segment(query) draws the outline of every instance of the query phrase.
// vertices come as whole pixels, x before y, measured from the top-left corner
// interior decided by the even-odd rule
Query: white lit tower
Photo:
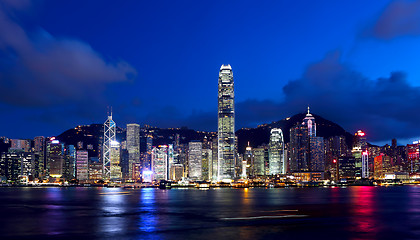
[[[368,160],[369,156],[366,139],[366,135],[362,130],[358,130],[355,134],[354,139],[352,152],[355,157],[360,159],[361,157],[361,171],[362,169],[361,176],[363,178],[369,178],[369,162]]]
[[[279,128],[273,128],[270,133],[269,150],[269,174],[272,175],[281,174],[285,174],[284,148],[284,142],[283,133],[281,129]]]
[[[133,168],[134,164],[139,162],[140,156],[140,134],[139,136],[140,129],[140,125],[138,124],[132,123],[134,124],[127,124],[126,138],[127,140],[128,159],[129,167],[128,166],[129,171],[129,179],[134,179]]]
[[[111,176],[111,155],[112,143],[116,142],[116,123],[113,121],[112,116],[112,109],[108,117],[108,118],[104,124],[104,134],[103,155],[103,178],[107,180],[110,180]]]
[[[234,100],[234,82],[232,69],[230,65],[222,65],[219,72],[218,91],[218,180],[229,179],[234,179],[235,175],[235,123]]]

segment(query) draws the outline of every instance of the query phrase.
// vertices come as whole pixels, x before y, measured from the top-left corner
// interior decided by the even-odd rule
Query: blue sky
[[[306,110],[308,103],[314,113],[336,122],[351,132],[364,129],[372,142],[384,142],[396,137],[402,144],[420,137],[420,127],[416,125],[420,117],[416,103],[420,98],[420,1],[169,1],[17,1],[7,0],[0,3],[0,86],[3,92],[0,96],[0,109],[2,113],[0,135],[16,138],[31,138],[37,135],[56,135],[77,125],[103,122],[106,118],[107,106],[113,106],[115,120],[119,126],[134,122],[162,127],[186,126],[199,130],[216,130],[217,118],[217,89],[218,71],[221,64],[231,64],[234,72],[236,101],[236,127],[254,127],[259,124],[279,120]]]

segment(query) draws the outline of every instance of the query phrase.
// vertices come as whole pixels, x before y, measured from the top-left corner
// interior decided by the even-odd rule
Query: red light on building
[[[335,159],[333,159],[333,163],[337,163],[337,160]]]

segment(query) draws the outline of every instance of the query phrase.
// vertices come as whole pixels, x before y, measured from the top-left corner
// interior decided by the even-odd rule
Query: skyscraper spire
[[[307,114],[310,114],[310,110],[309,103],[307,109]]]

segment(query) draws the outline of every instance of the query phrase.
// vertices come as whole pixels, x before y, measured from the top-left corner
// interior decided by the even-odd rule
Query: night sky
[[[132,1],[57,1],[53,0],[35,1],[3,0],[0,4],[0,135],[12,138],[32,138],[39,135],[53,136],[77,125],[102,123],[106,120],[107,106],[113,106],[114,119],[119,126],[134,122],[160,127],[176,127],[187,126],[192,129],[215,131],[217,127],[217,94],[218,72],[221,64],[229,64],[233,67],[235,86],[236,128],[255,127],[259,124],[280,120],[306,110],[309,103],[312,112],[337,123],[350,132],[364,129],[370,142],[385,143],[396,137],[401,145],[420,138],[420,32],[420,1],[353,0],[349,1]]]

